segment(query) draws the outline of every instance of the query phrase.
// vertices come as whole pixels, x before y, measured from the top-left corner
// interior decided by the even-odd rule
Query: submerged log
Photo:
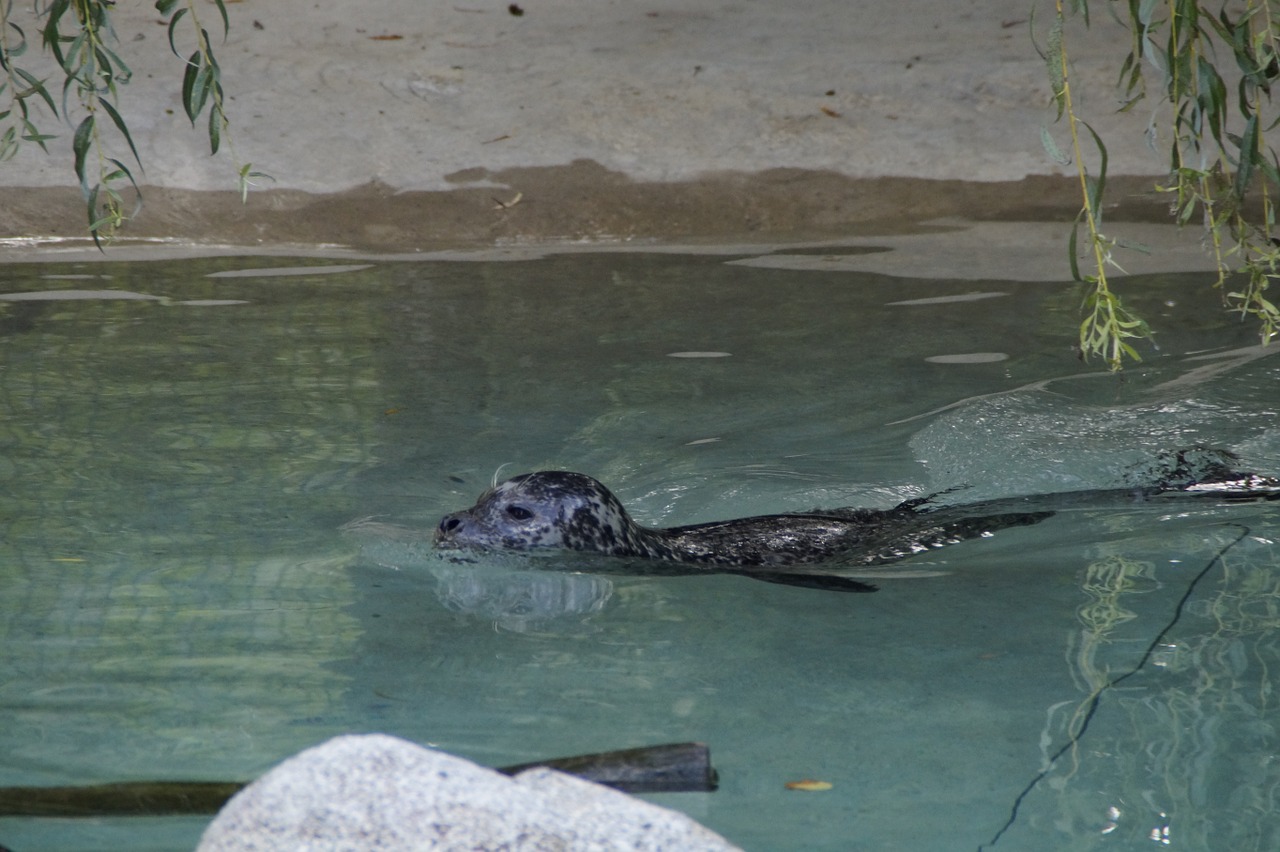
[[[0,817],[92,817],[210,815],[218,812],[228,799],[247,786],[247,782],[142,781],[81,786],[0,788]],[[710,792],[718,788],[718,775],[711,765],[708,746],[700,743],[677,743],[550,759],[500,768],[495,771],[510,775],[538,767],[547,767],[628,793],[673,792]]]
[[[207,815],[217,813],[224,803],[244,787],[245,783],[229,782],[140,781],[79,786],[45,787],[14,787],[0,788],[0,816],[65,817],[156,816]]]
[[[497,771],[511,776],[531,768],[546,767],[628,793],[679,792],[708,792],[718,789],[718,775],[710,762],[709,747],[700,743],[679,743],[598,753],[540,761],[501,768]]]

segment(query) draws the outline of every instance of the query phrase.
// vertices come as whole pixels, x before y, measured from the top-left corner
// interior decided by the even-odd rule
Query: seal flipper
[[[892,526],[877,531],[849,550],[849,554],[866,566],[891,563],[919,554],[972,539],[985,537],[997,531],[1012,527],[1036,524],[1054,515],[1053,511],[1030,511],[969,514],[972,504],[926,511],[907,509]]]
[[[872,593],[878,590],[877,586],[852,579],[832,574],[796,574],[779,572],[767,573],[752,571],[730,572],[731,573],[770,583],[829,591],[837,591],[859,593]]]

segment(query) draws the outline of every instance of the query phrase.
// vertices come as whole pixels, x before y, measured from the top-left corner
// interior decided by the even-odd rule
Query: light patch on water
[[[993,363],[1007,360],[1009,356],[1005,353],[995,352],[979,352],[975,353],[967,353],[931,356],[924,359],[928,362],[943,364],[972,364]]]
[[[1005,292],[972,292],[968,293],[898,301],[885,303],[889,306],[919,306],[978,301],[1010,295]]]
[[[1212,363],[1192,369],[1180,376],[1160,384],[1156,389],[1164,391],[1182,387],[1191,387],[1203,384],[1220,375],[1254,360],[1270,356],[1280,351],[1280,347],[1253,345],[1246,347],[1194,355],[1185,359],[1186,362],[1212,361]]]
[[[25,301],[66,301],[89,300],[138,300],[159,301],[163,297],[120,290],[85,290],[71,289],[69,290],[17,292],[0,294],[0,301],[18,302]]]
[[[95,300],[118,301],[157,301],[172,305],[195,306],[221,306],[249,304],[248,300],[226,299],[203,299],[176,301],[171,301],[166,297],[120,290],[85,290],[72,289],[68,290],[16,292],[0,294],[0,301],[16,302],[63,301],[86,301]]]
[[[941,413],[963,407],[981,400],[1027,392],[1045,390],[1055,382],[1090,378],[1105,379],[1112,376],[1109,372],[1100,371],[1091,373],[1081,373],[1033,382],[1009,390],[971,396],[960,399],[946,405],[917,414],[910,417],[888,422],[885,426],[893,426],[915,421],[927,419]]]
[[[205,277],[214,278],[275,277],[329,275],[355,272],[371,268],[374,264],[352,264],[348,265],[336,265],[254,268],[222,271],[209,274]]]

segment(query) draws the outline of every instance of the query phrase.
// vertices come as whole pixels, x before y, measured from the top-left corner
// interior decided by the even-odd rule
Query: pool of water
[[[717,793],[654,795],[750,850],[1149,849],[1153,841],[1191,850],[1280,848],[1280,720],[1270,679],[1280,662],[1280,509],[1275,505],[1082,505],[1041,522],[910,559],[871,596],[793,588],[724,575],[662,577],[559,572],[541,560],[442,561],[428,539],[441,514],[468,506],[495,477],[549,467],[587,472],[610,485],[642,523],[661,525],[826,506],[880,506],[959,485],[958,500],[1118,485],[1163,451],[1202,443],[1230,450],[1249,468],[1280,473],[1279,348],[1258,349],[1252,328],[1222,314],[1199,274],[1130,279],[1125,291],[1160,329],[1159,346],[1118,378],[1077,360],[1071,349],[1081,293],[1068,284],[930,280],[740,264],[715,256],[579,253],[515,262],[324,262],[260,258],[0,267],[0,636],[0,785],[62,785],[151,779],[246,780],[302,749],[342,732],[384,731],[492,765],[686,739],[708,742],[723,784]],[[0,819],[0,842],[16,850],[191,849],[207,819]],[[825,793],[786,789],[802,778],[830,782]]]

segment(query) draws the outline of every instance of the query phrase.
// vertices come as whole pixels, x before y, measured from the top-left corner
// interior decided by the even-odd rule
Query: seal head
[[[558,471],[540,471],[514,477],[486,491],[471,508],[445,516],[440,523],[436,535],[437,546],[521,550],[552,548],[597,552],[610,555],[664,558],[663,549],[649,547],[651,535],[634,523],[621,503],[606,487],[591,477],[578,473]]]

